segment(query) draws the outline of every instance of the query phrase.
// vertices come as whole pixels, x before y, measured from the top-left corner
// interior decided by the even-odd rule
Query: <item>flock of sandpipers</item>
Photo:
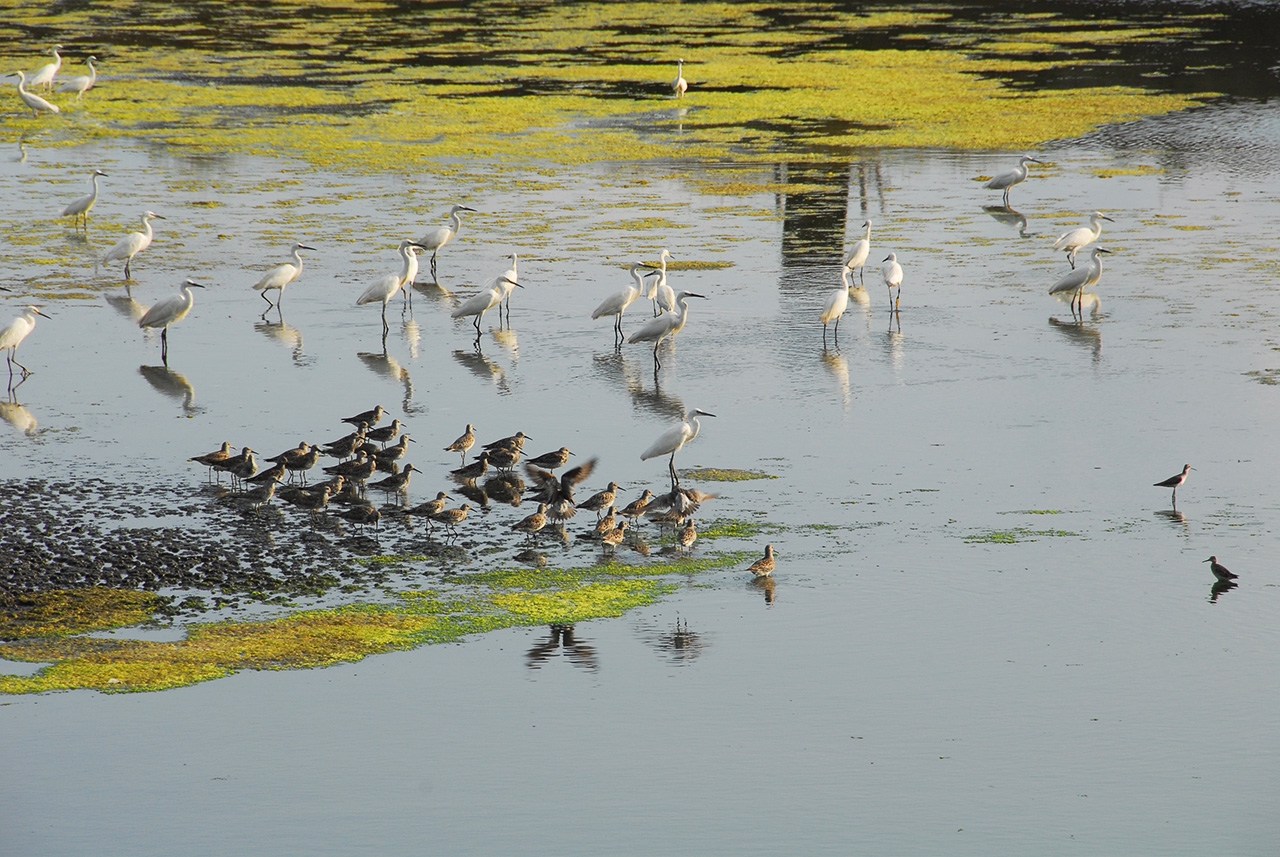
[[[457,537],[473,506],[466,502],[450,508],[451,494],[439,490],[433,499],[411,506],[407,502],[411,477],[421,471],[410,463],[400,466],[412,440],[399,418],[381,425],[388,413],[381,405],[342,420],[356,430],[325,444],[304,443],[261,461],[272,466],[260,469],[256,452],[248,446],[236,453],[227,441],[218,450],[188,459],[210,468],[210,479],[228,473],[236,498],[256,511],[276,498],[314,515],[325,514],[331,505],[343,507],[332,514],[361,528],[378,526],[384,515],[423,520],[430,535],[438,524],[448,539]],[[526,459],[523,446],[530,438],[521,431],[484,444],[471,462],[466,457],[478,441],[473,425],[442,450],[460,455],[462,465],[447,472],[460,494],[487,506],[490,496],[518,506],[526,493],[537,502],[536,511],[510,524],[510,530],[533,543],[548,531],[568,540],[565,523],[581,510],[596,513],[596,522],[579,536],[598,541],[609,555],[628,540],[628,529],[645,520],[673,529],[673,542],[679,552],[691,550],[698,536],[694,515],[703,503],[717,495],[681,486],[674,479],[670,491],[658,495],[648,488],[626,503],[615,480],[586,499],[575,500],[575,489],[593,474],[598,460],[593,458],[560,473],[575,453],[564,447]],[[774,570],[774,546],[766,546],[765,555],[748,569],[757,577],[769,576]],[[319,466],[328,479],[309,484],[308,473]],[[385,495],[386,501],[381,507],[367,498],[370,489]],[[517,472],[521,464],[529,484]],[[320,465],[331,457],[336,463]]]

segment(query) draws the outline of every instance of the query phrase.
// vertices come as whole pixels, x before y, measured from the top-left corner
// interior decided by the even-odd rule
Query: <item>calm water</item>
[[[586,168],[523,187],[327,174],[302,165],[241,158],[187,159],[147,148],[38,149],[0,164],[5,281],[16,292],[84,290],[89,298],[54,300],[18,356],[38,373],[19,389],[0,433],[0,476],[106,475],[147,485],[200,484],[202,472],[184,460],[225,440],[269,453],[343,433],[336,419],[381,402],[416,437],[414,501],[434,495],[454,457],[438,451],[472,421],[485,439],[524,430],[538,452],[564,445],[602,462],[588,487],[660,485],[666,465],[637,455],[685,407],[715,411],[679,464],[766,469],[780,479],[722,486],[708,513],[784,524],[773,603],[740,572],[707,573],[661,605],[575,628],[577,648],[537,660],[549,631],[528,628],[312,672],[250,673],[177,691],[122,696],[76,693],[1,701],[3,852],[16,854],[633,853],[1272,854],[1277,840],[1280,596],[1275,569],[1280,388],[1261,382],[1280,369],[1275,256],[1280,228],[1275,106],[1240,105],[1112,130],[1040,151],[1051,163],[1012,193],[1025,222],[983,209],[1000,201],[972,178],[1008,167],[1010,154],[874,152],[855,162],[761,170],[811,187],[797,196],[718,197],[693,191],[681,173],[716,173],[716,166],[662,165]],[[521,253],[511,332],[487,317],[478,353],[440,290],[421,288],[409,317],[393,301],[384,352],[377,309],[351,306],[364,285],[397,268],[394,244],[439,223],[453,199],[479,208],[441,257],[440,284],[463,297]],[[608,321],[591,322],[590,309],[627,282],[623,265],[667,247],[680,260],[733,263],[731,268],[672,272],[672,285],[704,293],[656,382],[645,347],[613,352]],[[136,330],[116,269],[94,277],[92,262],[148,206],[168,217],[134,268],[133,298],[148,306],[190,275],[212,286],[171,334],[169,372],[160,368],[159,341]],[[1097,208],[1109,213],[1100,313],[1078,324],[1046,290],[1067,268],[1051,241]],[[838,351],[823,352],[818,312],[865,217],[874,219],[868,307],[850,307]],[[284,299],[284,327],[263,325],[253,283],[295,237],[319,248]],[[85,188],[93,165],[109,173],[86,246],[48,217]],[[892,250],[906,269],[900,325],[892,330],[876,266]],[[1210,553],[1241,575],[1240,587],[1210,601]],[[1191,462],[1196,468],[1170,515],[1168,491],[1150,486]],[[1065,532],[994,545],[984,535],[1017,529]],[[504,526],[528,511],[496,508],[477,526]],[[37,262],[69,255],[80,268]]]

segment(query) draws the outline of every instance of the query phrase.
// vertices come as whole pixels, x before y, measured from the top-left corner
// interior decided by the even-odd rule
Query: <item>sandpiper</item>
[[[600,491],[586,500],[578,504],[579,508],[597,512],[598,521],[605,510],[611,508],[614,503],[619,485],[615,482],[610,482],[605,490]]]
[[[324,445],[323,450],[324,454],[341,459],[351,457],[355,452],[365,441],[365,435],[368,425],[367,423],[360,423],[356,431],[337,440]]]
[[[328,505],[333,490],[330,485],[326,485],[318,490],[298,489],[291,489],[288,494],[282,494],[282,499],[291,504],[310,510],[319,510]]]
[[[363,412],[354,416],[342,419],[342,421],[348,423],[359,426],[362,423],[372,426],[376,425],[387,412],[380,404],[371,410]]]
[[[606,514],[600,518],[594,528],[594,533],[599,536],[613,529],[617,525],[616,511],[614,506],[610,505]]]
[[[506,447],[496,447],[487,451],[489,464],[500,470],[509,472],[521,460],[521,453],[518,448]]]
[[[215,471],[215,465],[224,462],[231,457],[231,443],[224,441],[220,449],[210,453],[189,458],[188,460],[202,464],[208,467],[211,477]]]
[[[271,482],[273,483],[283,481],[286,471],[284,463],[279,463],[274,466],[255,475],[246,480],[251,483],[260,484]]]
[[[367,440],[376,442],[383,445],[389,442],[398,435],[404,426],[398,419],[393,419],[389,425],[380,428],[367,430],[365,434]]]
[[[265,461],[279,464],[286,463],[297,458],[308,454],[310,447],[308,443],[303,441],[296,447],[285,451],[273,457],[265,458]]]
[[[618,523],[617,526],[601,535],[601,541],[602,545],[607,547],[611,552],[624,541],[627,527],[627,523],[625,520]]]
[[[407,444],[413,440],[407,433],[401,435],[399,442],[383,449],[378,450],[373,453],[380,466],[386,465],[399,461],[407,452]]]
[[[469,450],[475,443],[475,434],[473,425],[467,424],[465,432],[444,449],[444,451],[455,452],[460,452],[462,459],[462,464],[466,464],[466,455]]]
[[[678,530],[676,536],[677,543],[682,550],[688,551],[697,539],[697,533],[694,520],[692,518],[687,521],[684,527]]]
[[[257,468],[253,450],[248,447],[244,447],[239,455],[232,456],[220,463],[213,465],[215,470],[228,472],[232,475],[233,486],[242,478],[246,478],[253,475]]]
[[[472,483],[486,472],[488,467],[489,451],[482,451],[475,461],[470,464],[451,471],[450,476],[459,482]]]
[[[381,515],[378,509],[370,503],[355,505],[336,513],[340,517],[360,526],[362,530],[365,526],[372,524],[377,528]]]
[[[547,503],[539,503],[536,512],[526,517],[512,526],[513,531],[524,533],[531,539],[541,530],[546,526],[547,520],[546,512],[547,508]]]
[[[484,449],[492,450],[498,448],[510,448],[516,451],[522,451],[524,441],[531,439],[521,431],[519,431],[513,435],[483,445]]]
[[[291,473],[298,473],[302,483],[306,485],[306,472],[317,465],[321,452],[319,448],[311,445],[309,449],[304,455],[289,459],[284,462],[286,469]]]
[[[257,512],[264,503],[269,503],[275,493],[277,485],[280,480],[276,478],[272,478],[261,485],[245,493],[244,499],[252,505]]]
[[[1202,562],[1210,562],[1210,567],[1212,572],[1219,581],[1230,583],[1238,578],[1238,575],[1231,572],[1224,566],[1218,563],[1216,556],[1212,556]]]
[[[426,501],[406,510],[406,514],[426,518],[429,533],[431,529],[432,516],[440,513],[444,508],[450,496],[446,492],[440,491],[433,500]]]
[[[464,503],[462,506],[454,509],[447,509],[431,516],[431,520],[435,521],[443,525],[452,533],[456,534],[456,526],[464,521],[470,508],[469,504]]]
[[[1188,476],[1189,471],[1195,469],[1191,465],[1186,464],[1180,473],[1165,480],[1153,484],[1154,487],[1168,487],[1173,489],[1172,498],[1172,503],[1176,508],[1176,494],[1177,488],[1185,482]]]
[[[406,492],[410,481],[411,474],[417,470],[412,464],[407,464],[403,471],[374,483],[372,487],[382,490],[388,493]]]
[[[748,570],[757,578],[771,575],[775,568],[774,550],[772,545],[770,544],[765,547],[765,555],[750,566]]]
[[[527,464],[550,470],[554,470],[564,466],[567,462],[569,456],[574,454],[566,447],[562,447],[558,450],[546,453],[528,461]]]

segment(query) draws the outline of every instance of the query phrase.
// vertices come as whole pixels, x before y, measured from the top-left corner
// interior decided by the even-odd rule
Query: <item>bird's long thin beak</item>
[[[707,296],[702,294],[696,293],[692,293],[686,292],[684,297],[696,297],[700,298],[707,299]]]
[[[52,317],[41,311],[37,308],[32,308],[35,313],[36,314],[46,318],[50,318]]]
[[[416,442],[413,438],[406,436],[406,439],[411,442]]]
[[[185,282],[188,286],[204,288],[208,287],[204,284],[199,283],[189,279]]]
[[[711,417],[715,417],[718,416],[712,413],[706,412],[701,410],[697,410],[698,414]]]
[[[299,244],[299,249],[305,249],[310,250],[315,252],[316,248],[306,245]]]
[[[426,251],[428,248],[420,244],[415,243],[411,243],[410,246],[418,249],[424,251]]]

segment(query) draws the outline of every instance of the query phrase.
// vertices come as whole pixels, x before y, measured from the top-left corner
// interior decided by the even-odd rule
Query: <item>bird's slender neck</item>
[[[153,235],[151,222],[149,217],[144,215],[141,219],[142,220],[143,234],[150,239]]]
[[[869,243],[871,234],[871,230],[872,226],[869,221],[866,226],[865,240]]]
[[[300,272],[303,266],[303,263],[301,255],[301,248],[294,246],[292,254],[299,272]]]
[[[452,211],[450,217],[450,228],[455,233],[460,230],[461,222],[461,211]]]
[[[99,174],[95,172],[92,176],[93,192],[93,197],[97,197],[99,190],[99,186],[98,182],[99,178]]]
[[[843,285],[846,290],[852,288],[849,278],[850,270],[846,265],[841,270],[841,278]]]

